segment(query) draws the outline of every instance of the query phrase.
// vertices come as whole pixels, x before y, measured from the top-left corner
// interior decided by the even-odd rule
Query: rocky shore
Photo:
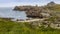
[[[13,9],[16,10],[21,11],[25,11],[27,16],[27,17],[32,18],[36,20],[38,20],[35,18],[38,18],[39,19],[38,21],[30,20],[29,19],[30,24],[29,22],[30,25],[39,27],[41,23],[42,23],[44,27],[48,27],[60,29],[60,18],[55,11],[57,10],[58,12],[57,6],[59,9],[60,6],[60,5],[57,4],[53,2],[48,3],[47,5],[43,6],[36,6],[38,5],[34,6],[17,6]],[[48,19],[44,19],[42,22],[40,19],[42,19],[44,18],[46,18]],[[55,6],[56,6],[56,7],[55,8]],[[59,15],[60,15],[60,14],[59,13]],[[27,21],[28,21],[28,20],[27,19]],[[20,22],[21,22],[21,21],[20,20]],[[24,22],[24,21],[23,20],[23,22]],[[31,22],[32,21],[34,22]],[[60,11],[60,10],[59,10],[59,11]]]
[[[48,3],[47,5],[43,6],[37,6],[39,5],[33,6],[16,6],[14,9],[14,10],[19,11],[25,11],[27,16],[27,17],[36,18],[46,18],[51,16],[52,15],[52,11],[47,8],[49,6],[50,7],[55,5],[55,3],[53,2]]]

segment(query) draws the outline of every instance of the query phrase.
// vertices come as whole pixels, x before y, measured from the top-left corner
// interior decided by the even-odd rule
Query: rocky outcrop
[[[52,12],[47,9],[46,10],[43,8],[39,8],[39,10],[32,10],[26,11],[27,17],[31,17],[35,18],[33,17],[38,18],[45,18],[50,17],[51,13],[49,12]]]
[[[36,6],[17,6],[13,9],[15,10],[24,11],[26,11],[36,8]]]
[[[38,21],[36,20],[36,21],[33,21],[33,19],[32,19],[32,21],[29,21],[30,23],[28,23],[34,27],[34,26],[40,28],[41,26],[44,26],[45,28],[50,27],[55,29],[60,29],[60,17],[56,17],[56,16],[59,16],[60,14],[59,15],[57,15],[57,13],[52,10],[55,9],[56,11],[57,7],[59,8],[60,7],[60,5],[57,5],[57,7],[56,7],[56,4],[53,2],[48,3],[46,6],[41,6],[39,7],[39,6],[16,6],[14,10],[25,11],[26,12],[27,17],[35,18],[34,19],[37,18],[40,19],[40,18],[48,18],[41,21],[41,20]],[[53,9],[52,9],[53,8]],[[55,9],[56,8],[56,9]],[[27,19],[28,20],[28,19]],[[25,21],[24,22],[25,22]]]
[[[51,12],[49,9],[44,6],[39,6],[35,5],[37,6],[16,6],[14,9],[14,10],[25,11],[27,16],[27,17],[38,18],[45,18],[50,17],[52,13]],[[53,2],[51,2],[46,5],[48,6],[52,6],[56,4]]]
[[[53,2],[48,3],[47,6],[52,6],[56,5],[56,3],[52,1]]]
[[[45,7],[33,6],[21,6],[17,7],[17,5],[14,10],[25,11],[27,16],[27,17],[38,18],[49,17],[50,15],[51,10],[50,12],[49,10],[44,8]]]

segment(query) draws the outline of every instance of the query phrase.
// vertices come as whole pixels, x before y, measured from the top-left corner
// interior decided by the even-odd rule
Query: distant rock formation
[[[52,6],[56,5],[56,3],[52,1],[46,5],[48,6]]]
[[[35,6],[16,6],[14,9],[14,10],[25,11],[29,10],[34,9]]]

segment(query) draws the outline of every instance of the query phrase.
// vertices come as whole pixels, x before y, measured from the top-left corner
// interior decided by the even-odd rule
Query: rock
[[[24,21],[24,19],[18,19],[15,21]]]
[[[58,24],[51,23],[50,27],[54,29],[60,29],[60,24],[56,23]]]
[[[34,9],[35,6],[17,6],[13,9],[16,10],[23,11],[27,11],[33,9]]]
[[[39,6],[35,5],[37,6],[16,6],[14,9],[14,10],[25,11],[27,16],[27,17],[36,18],[49,18],[52,14],[51,10],[50,10],[44,6]],[[46,5],[48,6],[52,6],[56,4],[53,2],[51,2]]]
[[[38,8],[41,10],[32,10],[26,11],[27,17],[38,18],[50,17],[50,11],[48,10],[43,9],[45,8]]]
[[[47,8],[36,6],[17,6],[19,7],[16,6],[14,10],[25,11],[27,16],[28,17],[35,18],[39,18],[50,17],[50,14],[51,10],[50,12]]]
[[[55,4],[52,0],[51,2],[46,5],[48,6],[52,6],[56,5],[56,2]]]
[[[21,9],[17,6],[12,10],[19,10]]]

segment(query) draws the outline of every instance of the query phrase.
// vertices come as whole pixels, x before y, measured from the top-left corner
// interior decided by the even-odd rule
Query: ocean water
[[[14,11],[13,8],[9,7],[10,8],[4,7],[2,8],[1,6],[0,11],[0,17],[6,18],[10,18],[21,19],[26,19],[27,18],[25,12],[23,11],[19,12],[21,11]]]

